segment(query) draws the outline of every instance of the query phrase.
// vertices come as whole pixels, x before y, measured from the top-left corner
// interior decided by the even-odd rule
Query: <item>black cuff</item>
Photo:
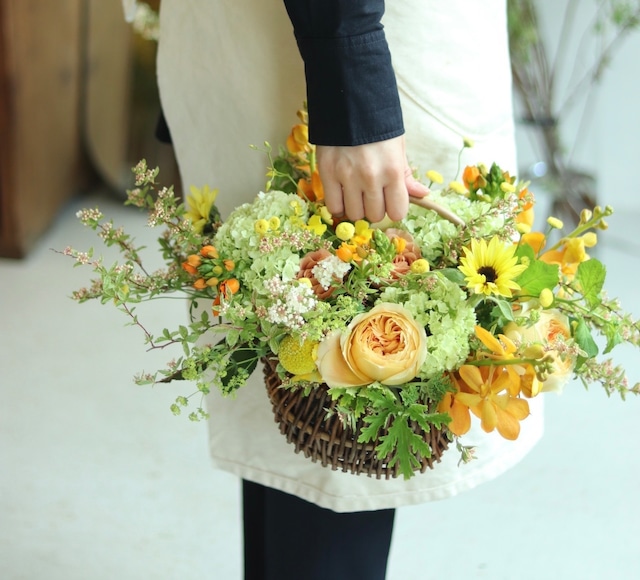
[[[389,139],[404,133],[401,109],[391,57],[383,30],[378,30],[357,36],[336,38],[298,38],[298,45],[305,64],[309,118],[310,142],[319,145],[352,146]]]

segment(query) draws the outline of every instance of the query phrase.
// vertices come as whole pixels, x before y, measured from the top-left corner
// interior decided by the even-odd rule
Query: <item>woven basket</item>
[[[302,389],[291,390],[281,388],[281,381],[276,370],[277,359],[263,358],[265,382],[269,397],[272,403],[275,420],[288,442],[294,444],[296,453],[302,452],[305,457],[337,470],[388,479],[397,477],[399,473],[398,464],[390,467],[387,459],[379,459],[375,451],[378,440],[365,444],[359,443],[357,440],[364,423],[358,420],[355,431],[343,425],[336,412],[327,417],[327,411],[333,409],[335,403],[328,394],[328,389],[324,384],[312,390],[308,396],[304,396]],[[416,433],[421,434],[430,447],[432,453],[430,457],[415,456],[419,463],[415,471],[425,472],[441,459],[449,444],[446,429],[438,429],[433,426],[427,433],[416,424],[413,427]]]

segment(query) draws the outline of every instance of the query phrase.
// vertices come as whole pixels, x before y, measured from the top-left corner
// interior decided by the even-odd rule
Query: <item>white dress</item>
[[[158,66],[160,93],[185,187],[206,184],[219,189],[218,204],[224,216],[236,205],[251,200],[264,185],[267,166],[265,155],[250,149],[250,144],[261,145],[266,139],[275,146],[283,143],[305,97],[303,67],[282,0],[162,0]],[[448,181],[456,177],[458,153],[464,136],[475,140],[474,148],[465,150],[463,163],[496,162],[515,174],[516,166],[506,26],[506,0],[471,2],[464,0],[387,0],[384,23],[401,94],[409,160],[423,170],[438,169]],[[446,498],[495,478],[523,458],[543,434],[542,401],[531,400],[531,416],[524,421],[518,441],[504,441],[497,433],[485,434],[477,423],[461,442],[477,446],[477,460],[458,467],[459,454],[452,448],[434,469],[409,479],[383,480],[333,471],[294,453],[275,423],[259,370],[231,401],[214,394],[209,397],[211,454],[215,466],[247,479],[300,497],[335,511],[360,511],[403,506]]]

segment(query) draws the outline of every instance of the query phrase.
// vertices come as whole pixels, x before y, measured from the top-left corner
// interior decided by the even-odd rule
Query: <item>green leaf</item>
[[[415,454],[419,454],[424,457],[430,457],[431,453],[429,445],[417,434],[413,430],[410,426],[408,420],[408,416],[396,416],[388,429],[388,433],[380,438],[381,444],[375,449],[380,457],[384,457],[391,456],[388,466],[392,467],[398,464],[399,468],[405,479],[409,479],[413,476],[415,468],[419,467],[420,464]]]
[[[447,279],[452,282],[459,285],[463,285],[465,278],[464,274],[459,270],[455,268],[447,268],[436,271],[441,274]]]
[[[603,354],[609,353],[614,347],[623,342],[623,339],[617,324],[613,323],[608,323],[603,327],[602,332],[606,337],[607,343],[605,348]]]
[[[492,316],[497,319],[501,318],[507,321],[514,321],[513,312],[511,302],[501,299],[494,299],[495,305]]]
[[[606,268],[598,259],[591,259],[579,264],[574,281],[578,283],[580,291],[589,305],[593,307],[597,306],[601,301],[600,296],[606,277]]]
[[[243,345],[242,347],[238,348],[231,353],[227,367],[227,372],[225,376],[220,379],[224,387],[227,387],[233,378],[235,378],[240,370],[245,370],[250,376],[257,366],[258,360],[258,353],[247,345]]]
[[[574,339],[580,348],[586,353],[586,357],[579,357],[576,363],[576,369],[579,369],[582,364],[589,358],[592,358],[598,355],[599,349],[591,334],[590,330],[586,322],[582,318],[574,321],[575,326],[574,329]]]
[[[534,249],[530,245],[526,243],[520,243],[516,249],[515,254],[520,260],[524,257],[531,261],[535,261],[536,258]]]
[[[537,297],[543,289],[547,288],[551,289],[558,285],[559,279],[559,269],[557,264],[548,264],[539,260],[532,260],[526,270],[515,279],[515,282],[519,284],[523,294]]]
[[[362,429],[358,439],[359,442],[364,443],[375,441],[379,433],[384,428],[389,414],[379,413],[380,414],[366,416],[363,420],[367,425]]]

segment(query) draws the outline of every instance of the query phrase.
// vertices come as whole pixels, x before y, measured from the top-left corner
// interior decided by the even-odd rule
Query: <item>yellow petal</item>
[[[330,387],[338,387],[361,386],[368,384],[355,374],[348,365],[343,357],[340,343],[341,331],[334,331],[325,338],[318,346],[316,364],[324,382]]]
[[[497,423],[497,429],[501,436],[509,440],[515,440],[519,436],[520,430],[520,424],[518,420],[508,412],[497,407],[493,407],[496,413]]]
[[[468,365],[463,365],[459,370],[460,377],[468,387],[477,392],[480,392],[484,383],[480,370],[476,366]]]
[[[482,429],[486,432],[490,432],[494,430],[498,424],[498,416],[495,405],[488,401],[484,401],[482,405],[481,414],[481,425]]]

